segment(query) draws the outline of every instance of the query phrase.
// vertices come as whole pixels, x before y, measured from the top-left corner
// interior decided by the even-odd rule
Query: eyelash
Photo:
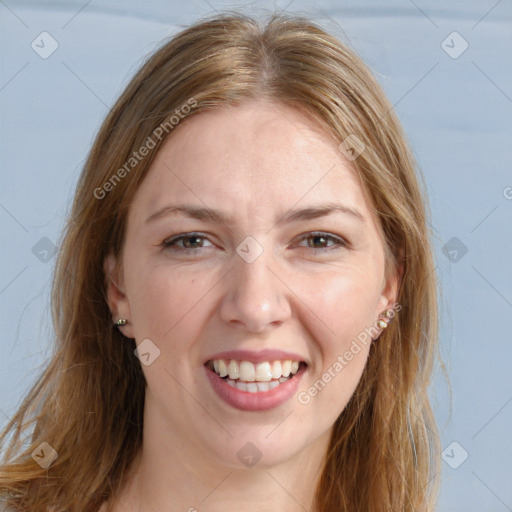
[[[328,251],[340,249],[348,246],[347,241],[340,237],[324,232],[310,232],[305,234],[300,238],[299,242],[312,238],[321,237],[335,242],[335,245],[329,247],[317,248],[312,248],[315,253],[324,253]],[[191,232],[179,235],[165,241],[160,245],[165,249],[172,249],[178,252],[197,252],[197,249],[201,249],[201,247],[191,248],[178,247],[176,244],[184,239],[195,238],[206,239],[207,237],[200,233]]]

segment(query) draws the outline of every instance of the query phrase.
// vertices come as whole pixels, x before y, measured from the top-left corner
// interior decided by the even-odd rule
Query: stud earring
[[[377,325],[378,327],[383,329],[387,328],[391,320],[394,316],[394,313],[390,308],[383,313],[383,316],[385,316],[385,318],[381,318],[377,321]]]
[[[379,319],[377,322],[377,326],[380,328],[384,329],[387,328],[388,324],[384,319]]]
[[[114,323],[114,326],[123,326],[127,324],[128,322],[128,320],[126,319],[122,319],[122,318],[118,320]]]

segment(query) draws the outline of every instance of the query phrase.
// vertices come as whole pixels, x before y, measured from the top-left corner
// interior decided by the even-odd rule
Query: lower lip
[[[252,393],[240,390],[227,384],[225,380],[220,377],[214,372],[205,367],[206,374],[214,390],[220,398],[233,407],[240,410],[251,411],[258,411],[265,410],[277,407],[287,401],[295,394],[300,380],[303,374],[306,370],[306,366],[301,366],[295,376],[285,382],[270,390]]]

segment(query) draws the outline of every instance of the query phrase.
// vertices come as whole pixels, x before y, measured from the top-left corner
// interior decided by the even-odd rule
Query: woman
[[[1,435],[4,463],[0,468],[0,493],[11,508],[30,511],[271,510],[329,512],[338,511],[434,511],[439,457],[438,439],[427,390],[437,347],[436,285],[424,205],[411,154],[396,116],[372,75],[354,53],[311,21],[299,17],[274,15],[263,25],[247,16],[229,14],[202,21],[179,33],[152,56],[132,80],[104,122],[81,175],[58,257],[52,298],[57,347],[48,367]],[[22,447],[22,433],[33,425],[29,444]]]

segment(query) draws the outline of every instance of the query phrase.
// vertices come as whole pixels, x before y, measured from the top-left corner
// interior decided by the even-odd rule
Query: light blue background
[[[437,373],[432,391],[446,459],[443,463],[443,486],[438,510],[444,512],[512,511],[512,443],[510,433],[512,414],[511,343],[512,297],[512,5],[508,0],[454,1],[295,1],[286,10],[309,16],[353,46],[374,71],[402,119],[430,193],[437,262],[443,292],[441,344],[452,387],[452,409],[450,417],[449,392],[441,373]],[[1,263],[0,282],[1,353],[0,364],[0,424],[12,414],[48,357],[52,329],[49,306],[50,282],[54,258],[41,262],[46,238],[57,243],[80,170],[101,121],[143,59],[180,28],[216,10],[243,8],[245,12],[259,14],[274,9],[271,2],[240,3],[199,0],[188,3],[158,0],[142,2],[105,0],[81,1],[17,1],[0,2],[0,34],[2,49],[0,77],[0,151],[1,173],[0,210]],[[45,30],[58,42],[58,50],[44,60],[30,47],[33,40]],[[468,250],[451,253],[452,262],[442,249],[455,236]],[[456,59],[449,56],[463,49],[464,40],[470,46]],[[456,469],[452,468],[462,461],[465,451],[470,456]],[[278,10],[288,5],[280,1]]]

